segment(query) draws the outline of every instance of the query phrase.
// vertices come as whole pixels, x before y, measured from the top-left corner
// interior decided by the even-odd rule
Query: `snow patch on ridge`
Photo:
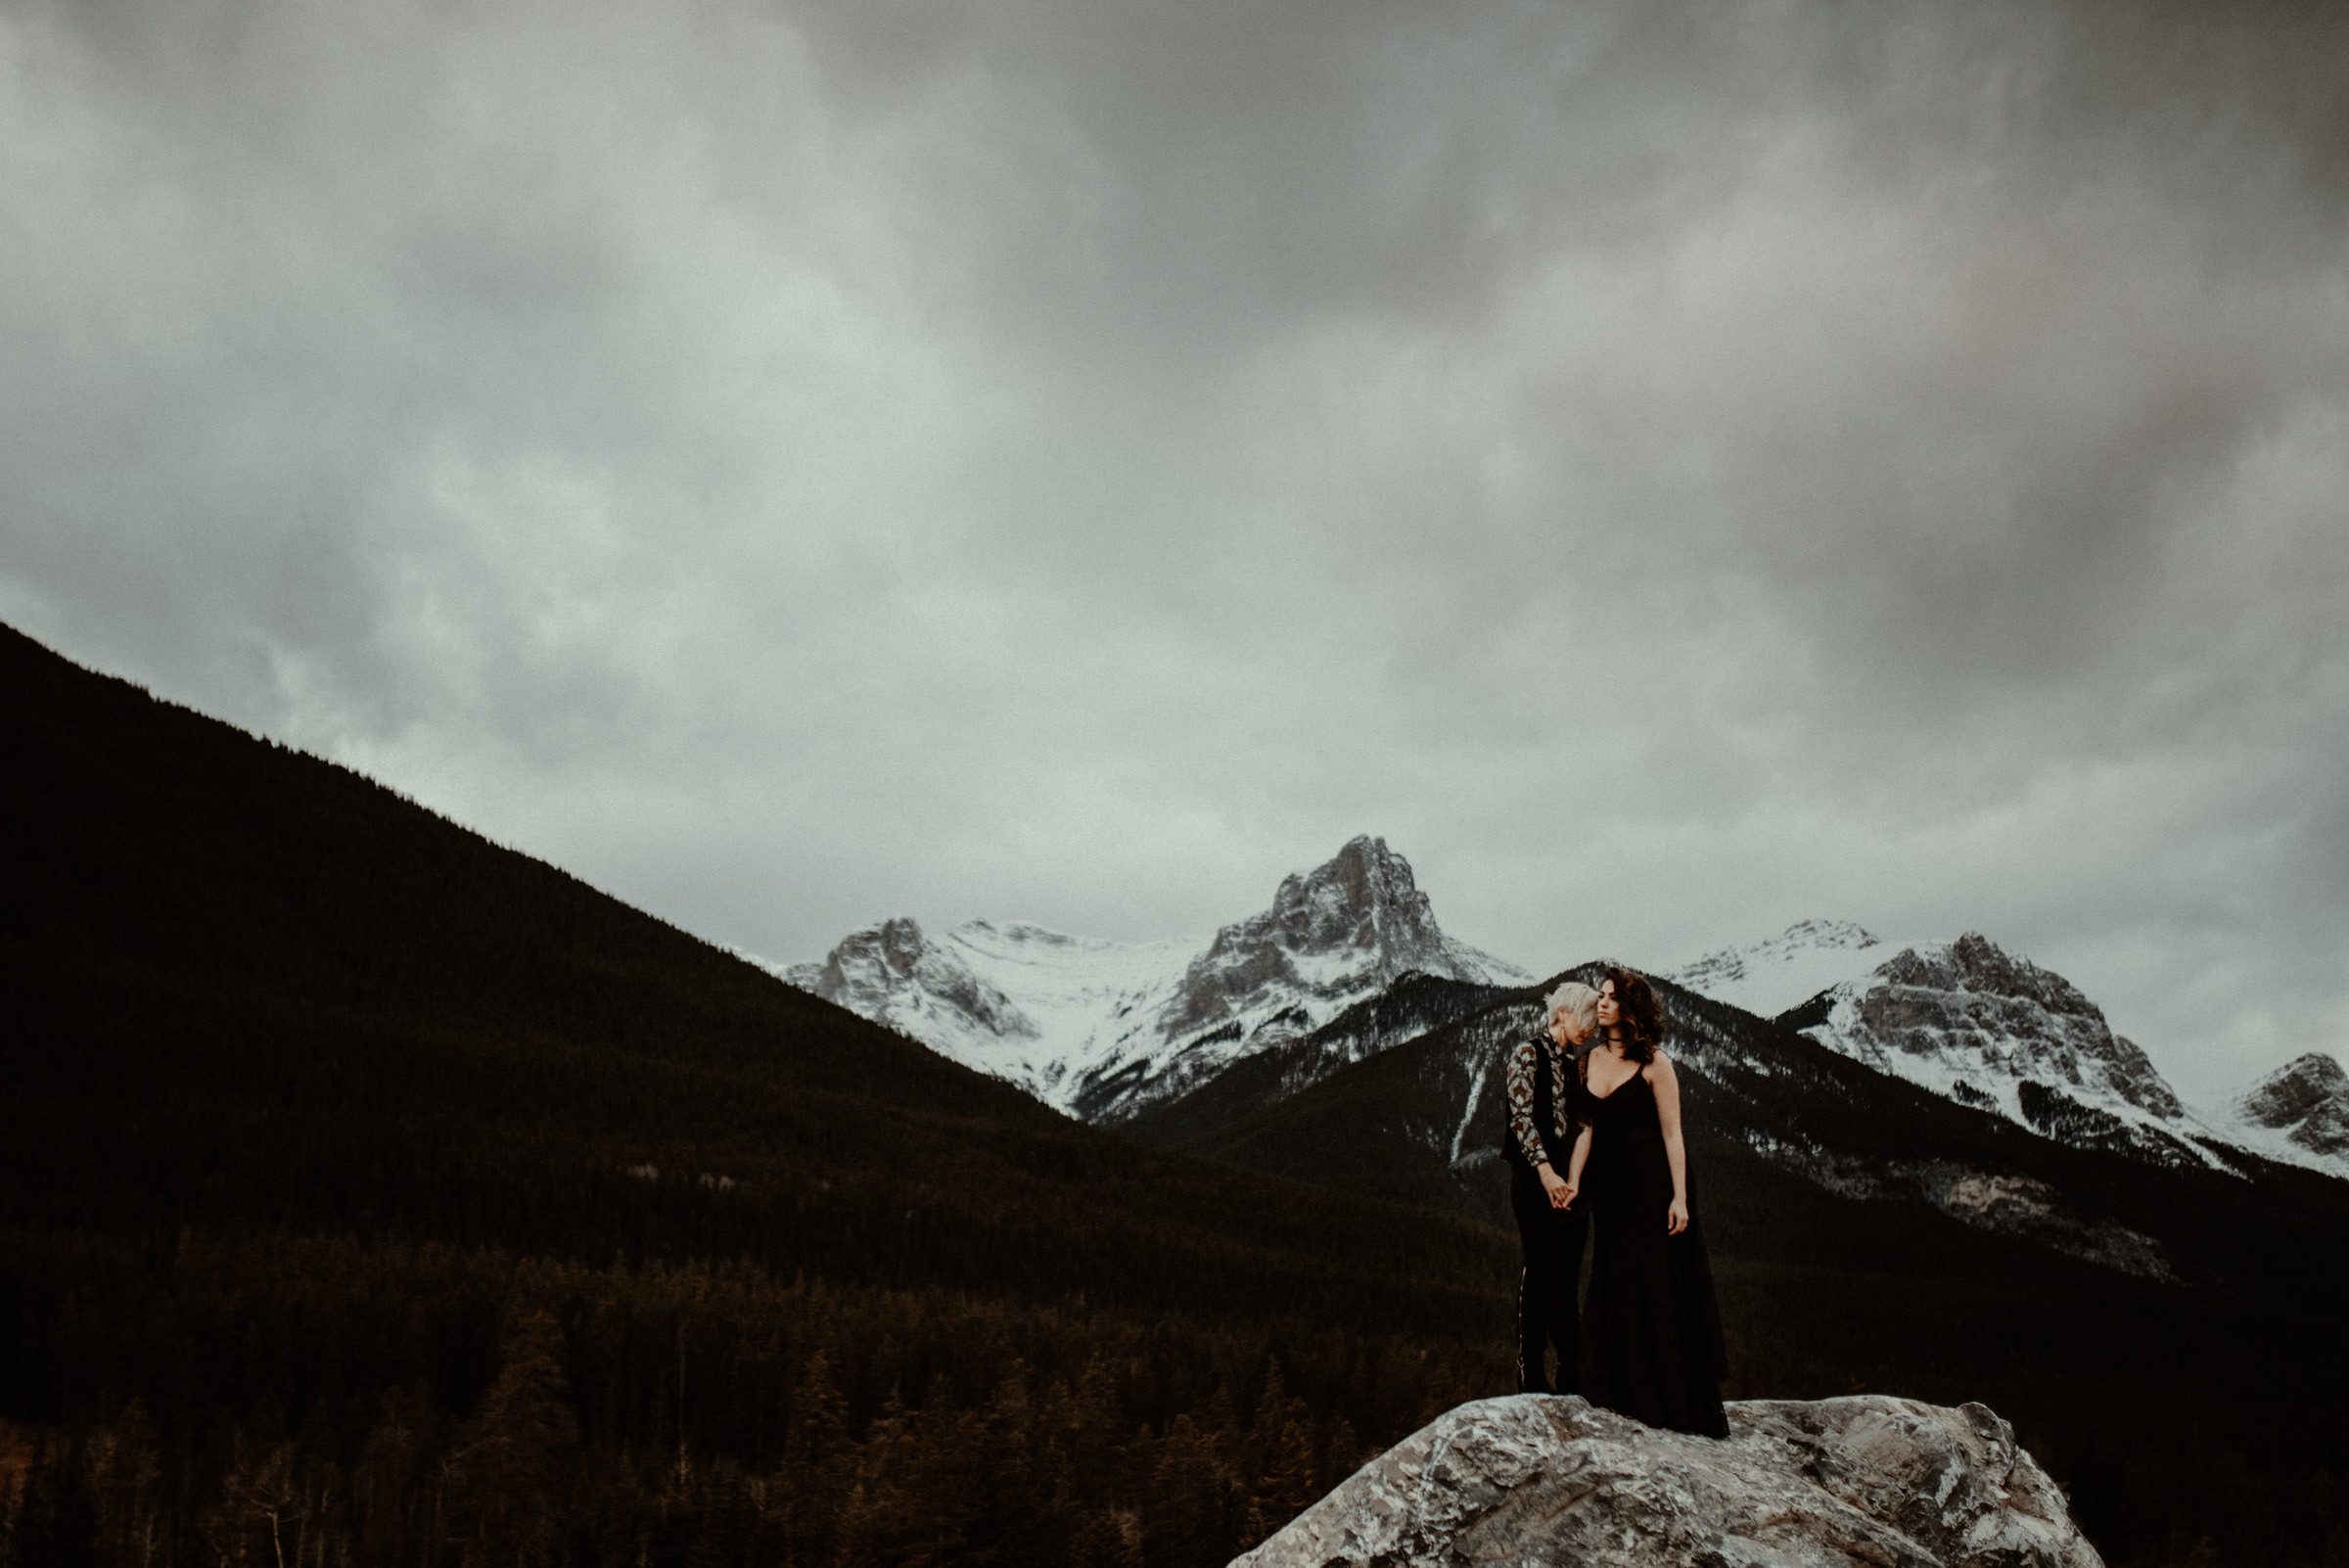
[[[1895,948],[1855,922],[1806,919],[1762,942],[1721,948],[1662,977],[1687,989],[1768,1019],[1877,964]]]

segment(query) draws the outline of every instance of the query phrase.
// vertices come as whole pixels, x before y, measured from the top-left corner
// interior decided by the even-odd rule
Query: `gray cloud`
[[[2192,1094],[2349,1038],[2349,22],[2329,7],[1760,3],[1686,11],[1632,6],[749,4],[681,6],[0,2],[0,614],[87,660],[358,766],[714,938],[795,958],[880,914],[1022,916],[1114,937],[1207,929],[1362,829],[1411,854],[1450,928],[1536,968],[1606,950],[1659,965],[1817,913],[1922,937],[1978,926],[2073,975]]]

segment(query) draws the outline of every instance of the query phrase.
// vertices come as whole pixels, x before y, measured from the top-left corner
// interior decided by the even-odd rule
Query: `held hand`
[[[1677,1197],[1669,1204],[1667,1227],[1668,1233],[1676,1235],[1684,1231],[1689,1223],[1689,1211],[1684,1198]]]
[[[1537,1173],[1550,1204],[1556,1208],[1564,1208],[1570,1205],[1574,1190],[1557,1175],[1552,1167],[1545,1163],[1538,1168]]]
[[[1570,1210],[1579,1196],[1579,1182],[1570,1181],[1565,1184],[1563,1191],[1563,1200],[1557,1206]]]

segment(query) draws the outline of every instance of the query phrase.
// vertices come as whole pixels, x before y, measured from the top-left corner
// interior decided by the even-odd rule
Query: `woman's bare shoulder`
[[[1672,1060],[1663,1049],[1657,1048],[1645,1070],[1662,1079],[1672,1079],[1676,1076]]]

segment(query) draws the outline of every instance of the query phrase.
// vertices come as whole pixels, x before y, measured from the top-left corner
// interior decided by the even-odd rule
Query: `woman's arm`
[[[1579,1127],[1570,1157],[1569,1170],[1564,1185],[1564,1207],[1570,1207],[1579,1195],[1581,1178],[1591,1146],[1592,1129],[1587,1124]]]
[[[1668,1233],[1679,1234],[1689,1224],[1684,1140],[1682,1133],[1681,1099],[1675,1071],[1669,1058],[1660,1051],[1644,1070],[1648,1077],[1656,1105],[1674,1191],[1667,1217]]]

